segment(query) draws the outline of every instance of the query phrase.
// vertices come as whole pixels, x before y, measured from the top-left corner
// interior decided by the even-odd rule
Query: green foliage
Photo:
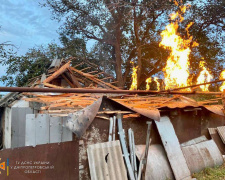
[[[224,180],[225,178],[225,164],[221,165],[223,166],[212,168],[207,168],[198,173],[193,174],[193,177],[199,180]]]
[[[0,80],[7,84],[7,86],[11,86],[14,85],[19,86],[23,86],[27,83],[29,79],[40,75],[46,71],[49,66],[51,62],[58,54],[58,49],[60,49],[57,45],[53,44],[49,44],[47,48],[40,46],[29,49],[27,53],[25,55],[21,56],[14,55],[9,57],[2,60],[2,65],[6,66],[6,75],[2,76]]]
[[[1,59],[0,64],[6,66],[6,75],[0,77],[0,80],[4,82],[8,86],[16,85],[17,86],[25,86],[29,79],[40,75],[46,73],[53,59],[58,58],[60,59],[63,58],[65,59],[72,56],[78,58],[71,64],[82,62],[88,55],[86,48],[86,44],[85,44],[84,40],[76,38],[70,38],[66,36],[61,34],[60,40],[64,47],[61,47],[56,44],[52,43],[46,46],[42,46],[44,45],[34,47],[28,50],[25,55],[19,56],[15,53],[7,54]]]

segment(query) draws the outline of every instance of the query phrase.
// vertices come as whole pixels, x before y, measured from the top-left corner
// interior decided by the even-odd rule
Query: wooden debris
[[[78,80],[73,74],[72,70],[69,68],[67,68],[70,74],[70,76],[74,85],[79,88],[81,88],[82,87],[78,81]]]
[[[44,86],[52,88],[63,88],[65,87],[58,86],[48,83],[43,83]]]
[[[70,61],[64,65],[59,69],[56,71],[50,76],[43,81],[43,83],[47,83],[58,77],[60,75],[65,72],[70,65]]]
[[[66,81],[70,86],[70,87],[75,88],[76,86],[72,83],[71,82],[64,74],[61,74],[61,75]]]
[[[128,111],[101,111],[97,113],[100,114],[115,114],[119,113],[124,114],[129,114],[134,112]]]

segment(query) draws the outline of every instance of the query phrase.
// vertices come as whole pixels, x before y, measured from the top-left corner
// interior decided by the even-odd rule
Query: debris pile
[[[76,146],[79,150],[75,164],[79,172],[79,179],[130,179],[134,180],[147,179],[191,179],[193,173],[198,172],[207,167],[212,167],[221,165],[224,161],[223,157],[225,154],[225,129],[224,106],[218,102],[224,99],[219,95],[208,100],[197,101],[191,98],[182,95],[160,94],[148,95],[126,94],[80,93],[33,93],[23,92],[9,95],[1,100],[0,104],[5,108],[3,120],[6,126],[4,130],[5,140],[5,147],[10,148],[29,146],[34,146],[44,144],[72,141],[76,142]],[[54,61],[57,67],[53,66],[49,71],[49,74],[33,79],[29,87],[42,88],[70,88],[118,90],[119,88],[111,84],[110,76],[98,71],[92,70],[92,67],[86,67],[81,70],[76,69],[77,66],[71,67],[70,62]],[[13,131],[12,135],[11,146],[7,145],[7,133],[10,134],[9,130]],[[11,110],[11,116],[6,114]],[[17,144],[14,144],[16,138],[18,138]],[[9,122],[13,124],[8,128]],[[104,76],[99,77],[102,73]]]

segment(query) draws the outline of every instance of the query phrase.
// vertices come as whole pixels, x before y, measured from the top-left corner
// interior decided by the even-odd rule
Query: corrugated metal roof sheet
[[[216,114],[223,116],[225,116],[223,112],[223,108],[224,110],[223,105],[205,105],[204,107],[208,110]]]
[[[189,168],[192,174],[200,171],[207,167],[211,167],[218,166],[223,164],[223,160],[222,155],[219,150],[217,146],[213,140],[208,140],[210,141],[205,141],[200,143],[188,146],[182,147],[182,150],[183,152]]]
[[[224,144],[225,144],[225,126],[219,126],[221,127],[217,127],[218,134],[219,134]]]
[[[127,174],[123,158],[120,143],[118,139],[117,141],[113,141],[91,145],[89,145],[87,150],[88,154],[88,158],[91,177],[92,180],[126,180],[127,178]]]

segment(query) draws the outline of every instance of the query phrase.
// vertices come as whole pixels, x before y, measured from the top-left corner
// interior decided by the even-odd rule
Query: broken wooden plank
[[[191,173],[189,169],[186,161],[180,146],[180,144],[177,137],[174,129],[172,124],[167,116],[164,116],[160,118],[160,122],[156,121],[155,122],[162,141],[164,147],[168,158],[176,180],[189,179],[191,179]]]
[[[75,88],[76,86],[63,74],[60,75],[66,80],[66,82],[71,86],[69,87]]]
[[[71,69],[69,68],[67,68],[69,72],[71,79],[73,83],[76,87],[81,88],[82,87],[79,82],[78,79],[77,80],[73,73]]]
[[[104,78],[100,79],[102,80],[113,79],[111,78],[113,77],[106,77]]]
[[[59,69],[56,71],[50,76],[43,81],[43,83],[47,83],[51,81],[56,78],[67,70],[68,67],[70,67],[70,61],[64,65]]]
[[[75,68],[84,64],[84,62],[78,64],[74,66],[73,67]]]
[[[93,75],[96,77],[99,75],[104,74],[104,72],[98,72],[100,73]]]
[[[44,86],[54,88],[65,88],[60,86],[59,86],[48,83],[43,83]]]
[[[88,72],[88,74],[92,74],[97,72],[99,71],[90,71],[92,72]]]
[[[119,113],[124,114],[129,114],[134,112],[128,111],[101,111],[97,113],[100,114],[115,114]]]
[[[93,68],[91,67],[87,67],[82,69],[79,71],[83,71],[82,72],[88,69]]]
[[[70,69],[83,76],[96,83],[102,86],[102,87],[106,87],[115,89],[119,90],[119,88],[110,84],[111,83],[105,83],[105,82],[100,80],[97,78],[94,77],[96,76],[86,73],[84,73],[72,67],[70,67]]]

